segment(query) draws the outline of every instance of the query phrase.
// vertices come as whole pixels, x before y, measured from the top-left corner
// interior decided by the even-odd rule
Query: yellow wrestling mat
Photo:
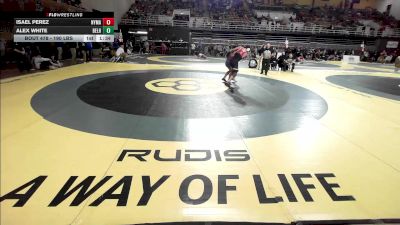
[[[238,77],[238,89],[231,94],[220,81],[225,71],[222,64],[206,64],[179,65],[88,63],[1,81],[1,225],[127,224],[205,221],[277,223],[287,224],[297,222],[320,224],[328,221],[332,223],[367,223],[400,222],[400,101],[334,84],[327,77],[334,75],[395,78],[399,76],[385,71],[368,72],[304,69],[293,73],[271,71],[267,78],[252,69],[241,68]],[[142,104],[119,104],[122,98]],[[176,107],[165,105],[173,100]],[[119,85],[120,90],[114,90],[113,85]],[[273,98],[277,100],[263,104]]]

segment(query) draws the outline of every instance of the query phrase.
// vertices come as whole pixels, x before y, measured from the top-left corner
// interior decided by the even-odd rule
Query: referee
[[[266,76],[270,67],[270,63],[273,49],[272,49],[270,44],[268,43],[267,43],[262,54],[262,66],[260,75],[261,73],[262,75],[265,70],[265,74]]]

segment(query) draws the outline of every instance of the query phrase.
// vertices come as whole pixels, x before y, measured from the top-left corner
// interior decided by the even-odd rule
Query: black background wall
[[[164,40],[177,41],[181,39],[185,42],[189,42],[189,30],[188,28],[174,27],[149,27],[148,30],[148,39],[151,40]]]
[[[170,52],[168,53],[175,55],[187,55],[189,51],[189,29],[187,28],[175,27],[149,27],[148,30],[148,39],[156,41],[161,40],[170,41]],[[183,41],[179,43],[175,43],[179,41],[179,39]]]
[[[178,55],[187,55],[189,52],[189,44],[190,36],[189,32],[190,32],[189,28],[175,27],[160,26],[150,27],[135,26],[125,25],[120,25],[119,27],[122,31],[123,37],[124,35],[124,40],[129,36],[128,33],[129,30],[142,30],[148,32],[147,36],[149,41],[153,41],[158,45],[161,43],[158,41],[169,41],[169,44],[171,47],[169,54]],[[171,43],[174,42],[178,42],[181,38],[183,43]]]

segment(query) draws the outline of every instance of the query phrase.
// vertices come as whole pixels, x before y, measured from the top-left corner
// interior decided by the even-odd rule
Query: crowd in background
[[[5,41],[4,39],[0,39],[1,61],[1,66],[16,65],[20,72],[27,72],[35,70],[41,70],[56,69],[60,67],[64,64],[71,65],[93,61],[94,53],[97,61],[111,61],[116,56],[120,56],[122,52],[124,57],[129,54],[135,53],[142,54],[169,54],[171,47],[171,41],[160,41],[156,42],[152,41],[140,41],[136,47],[130,39],[123,43],[116,39],[111,43],[72,42],[64,43],[60,42],[44,43],[16,43],[12,41]]]
[[[63,3],[76,7],[80,7],[81,5],[81,0],[55,0],[55,1]]]
[[[32,0],[0,0],[0,6],[3,10],[11,12],[24,11],[35,11],[58,12],[62,12],[87,11],[80,5],[82,4],[81,0],[59,0],[47,1],[46,4],[42,4],[42,1]]]
[[[137,19],[139,18],[144,19],[152,15],[162,15],[173,16],[173,10],[178,8],[181,9],[191,9],[191,16],[202,16],[206,10],[203,10],[200,4],[200,1],[193,1],[171,0],[167,1],[147,0],[140,0],[133,3],[123,18]]]
[[[281,53],[285,52],[287,54],[292,53],[296,58],[300,57],[305,60],[324,61],[339,61],[343,59],[343,55],[356,55],[360,56],[360,60],[364,62],[392,63],[393,63],[396,57],[400,55],[400,51],[397,49],[391,49],[393,50],[386,49],[382,51],[374,51],[366,49],[363,51],[360,49],[349,49],[345,50],[330,48],[313,48],[309,47],[295,46],[287,48],[283,44],[278,46],[274,46],[274,48],[277,53]],[[198,44],[195,48],[197,52],[200,52],[208,56],[221,57],[225,55],[233,46],[220,44],[215,45],[211,44]],[[258,50],[261,46],[248,46],[244,46],[249,49],[250,56],[255,58]]]
[[[20,71],[55,69],[61,67],[66,58],[69,64],[75,64],[78,62],[88,62],[93,60],[93,49],[98,50],[98,58],[111,59],[122,46],[123,53],[154,54],[169,54],[171,47],[168,41],[162,42],[144,41],[140,42],[138,48],[135,48],[130,40],[125,43],[119,43],[117,40],[112,43],[47,43],[21,43],[5,42],[2,40],[0,44],[2,63],[15,63]],[[283,55],[287,56],[292,55],[293,59],[299,62],[308,61],[339,61],[343,59],[343,55],[359,55],[362,62],[394,63],[396,59],[400,54],[398,49],[375,51],[356,49],[341,50],[329,48],[313,48],[298,46],[291,46],[287,48],[282,44],[282,45],[272,47],[276,53],[276,57]],[[218,57],[223,57],[235,46],[220,44],[216,45],[208,44],[196,44],[192,43],[190,47],[192,54],[201,53],[207,56]],[[248,49],[250,58],[257,58],[259,50],[261,46],[243,46]]]
[[[311,8],[310,6],[304,6],[292,5],[279,8],[275,7],[274,11],[275,10],[279,9],[283,11],[287,11],[293,13],[294,17],[290,17],[279,21],[283,26],[291,22],[301,22],[307,24],[315,24],[322,25],[328,27],[353,27],[362,26],[365,25],[359,21],[365,20],[371,20],[378,24],[382,28],[387,26],[393,28],[400,28],[400,21],[396,20],[394,17],[389,15],[385,12],[382,13],[375,9],[370,8],[362,9],[352,9],[340,7],[327,6]],[[273,18],[267,17],[257,17],[258,22],[260,22],[264,19],[268,21],[275,22]]]
[[[294,11],[297,15],[297,20],[307,23],[325,23],[331,26],[341,26],[345,27],[363,25],[358,21],[363,20],[372,20],[378,23],[382,27],[389,26],[393,28],[399,28],[400,23],[393,17],[384,12],[384,13],[377,11],[379,10],[369,8],[361,10],[357,9],[347,9],[325,6],[327,7],[313,8],[315,9],[303,8],[302,10]]]
[[[89,42],[83,43],[84,42],[76,43],[77,42],[63,43],[59,42],[55,43],[15,43],[11,41],[5,42],[2,39],[1,44],[1,58],[2,64],[16,64],[20,72],[28,72],[34,70],[43,70],[60,68],[63,64],[64,59],[68,59],[69,64],[76,64],[78,60],[81,62],[87,62],[92,61],[94,47],[99,48],[98,44]]]
[[[144,19],[152,15],[161,15],[172,16],[173,9],[190,9],[191,17],[201,17],[219,21],[223,23],[227,21],[236,22],[247,25],[278,24],[282,26],[297,22],[306,25],[317,24],[331,29],[338,28],[345,28],[363,26],[368,26],[360,22],[364,20],[371,20],[380,27],[371,27],[372,30],[378,29],[381,31],[387,28],[400,28],[400,22],[393,17],[384,12],[383,13],[371,8],[361,9],[351,9],[342,5],[317,7],[293,5],[266,7],[260,7],[255,1],[235,0],[206,1],[208,5],[204,5],[203,1],[191,0],[168,0],[164,1],[148,0],[136,0],[127,13],[124,18],[136,19],[140,18]],[[270,14],[264,15],[257,15],[256,10],[287,12],[296,16],[278,18],[271,18]]]
[[[204,17],[208,17],[213,20],[228,21],[242,21],[240,22],[245,23],[256,22],[255,18],[249,8],[244,6],[246,2],[239,0],[235,0],[231,1],[227,0],[225,1],[208,1],[207,13],[203,14]]]

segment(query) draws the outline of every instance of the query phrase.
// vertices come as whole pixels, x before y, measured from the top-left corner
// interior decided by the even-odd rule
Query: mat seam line
[[[84,209],[86,209],[89,203],[90,198],[91,200],[90,195],[85,204],[82,208],[73,219],[70,224],[72,225],[76,223],[79,216],[83,213]],[[119,151],[118,151],[108,167],[104,173],[101,178],[103,178],[107,175],[111,168],[114,163],[114,161],[118,158],[119,154]],[[129,138],[126,138],[121,146],[121,147],[117,148],[120,150],[124,147],[129,140]]]

